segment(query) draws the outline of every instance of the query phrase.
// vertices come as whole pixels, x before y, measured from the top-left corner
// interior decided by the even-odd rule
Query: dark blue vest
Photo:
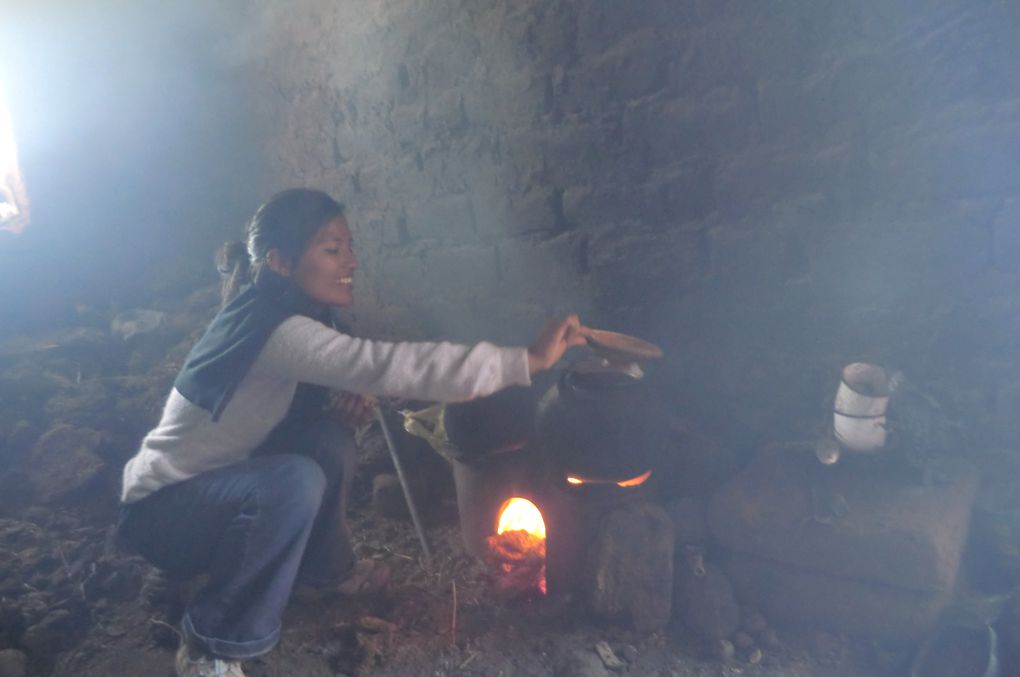
[[[174,382],[174,386],[187,400],[211,413],[214,421],[218,420],[239,385],[258,356],[272,332],[287,318],[296,314],[302,314],[327,324],[329,316],[328,309],[315,303],[289,282],[267,270],[263,272],[257,284],[248,285],[215,316],[200,339],[192,348]],[[325,397],[325,389],[316,388],[315,399],[321,403]],[[302,401],[311,399],[307,393],[302,393]]]

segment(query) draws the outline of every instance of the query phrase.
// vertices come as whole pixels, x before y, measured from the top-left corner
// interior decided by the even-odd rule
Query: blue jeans
[[[306,419],[281,425],[250,459],[165,487],[139,501],[122,506],[119,533],[124,542],[175,579],[209,574],[208,582],[192,598],[182,621],[182,629],[189,644],[214,656],[230,659],[250,658],[268,652],[279,640],[282,614],[298,576],[318,586],[341,581],[352,571],[355,560],[344,515],[354,464],[354,440],[350,431],[335,421]]]

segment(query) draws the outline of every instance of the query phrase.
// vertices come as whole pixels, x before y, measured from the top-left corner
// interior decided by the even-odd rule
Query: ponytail
[[[249,255],[245,244],[239,241],[225,242],[217,252],[215,261],[217,269],[221,277],[221,304],[225,305],[239,293],[240,288],[251,281],[251,268]]]

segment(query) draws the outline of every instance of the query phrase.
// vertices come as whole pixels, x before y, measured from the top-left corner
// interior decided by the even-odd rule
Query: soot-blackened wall
[[[1020,4],[1005,2],[875,0],[738,2],[654,0],[628,3],[579,0],[496,2],[386,0],[370,3],[262,2],[251,15],[251,35],[262,71],[277,186],[308,184],[325,187],[349,203],[362,264],[357,313],[363,325],[416,335],[524,341],[545,315],[575,309],[591,324],[642,334],[664,346],[668,356],[657,372],[679,412],[693,412],[742,439],[760,440],[785,434],[821,409],[840,364],[862,358],[894,366],[951,398],[950,407],[990,446],[1014,444],[1020,433],[1020,97]]]

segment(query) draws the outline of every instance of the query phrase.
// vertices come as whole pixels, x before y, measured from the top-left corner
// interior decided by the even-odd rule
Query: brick
[[[425,131],[438,132],[454,135],[461,135],[468,130],[469,122],[465,107],[463,94],[455,90],[449,90],[430,96],[425,108],[424,125]]]
[[[657,231],[638,227],[627,228],[624,223],[595,235],[589,247],[589,263],[593,286],[601,301],[609,307],[626,306],[654,307],[668,298],[674,299],[694,289],[704,267],[699,259],[701,235],[696,231],[686,231],[679,229]]]
[[[503,297],[512,298],[519,302],[535,302],[555,313],[573,311],[578,312],[590,303],[590,297],[581,267],[584,241],[573,236],[561,237],[551,240],[512,240],[501,243],[497,249],[501,275],[500,282]]]
[[[478,297],[487,299],[497,295],[499,287],[499,274],[495,247],[471,246],[457,246],[432,249],[426,251],[422,258],[424,271],[420,284],[437,298],[446,297]]]
[[[427,290],[423,289],[422,281],[425,276],[425,268],[422,259],[416,256],[386,256],[373,260],[373,286],[380,302],[384,304],[417,304],[427,299]]]
[[[621,143],[616,124],[604,122],[582,122],[573,120],[562,124],[550,124],[539,127],[512,131],[506,134],[504,146],[506,157],[517,166],[530,167],[546,176],[551,184],[561,187],[574,186],[589,186],[604,182],[610,175],[621,174],[631,177],[643,176],[648,170],[645,149]]]
[[[938,122],[934,121],[896,139],[889,138],[872,151],[871,160],[874,170],[889,179],[881,187],[891,195],[931,200],[962,196],[979,196],[1005,192],[1014,194],[1020,191],[1020,173],[1017,169],[1020,156],[1020,126],[1014,122],[987,125],[977,124],[976,120],[964,118],[958,121]],[[942,124],[952,124],[955,128],[945,128]]]
[[[463,108],[466,118],[476,124],[501,130],[512,130],[518,128],[526,128],[534,124],[545,109],[544,93],[532,73],[525,71],[506,75],[494,80],[484,80],[472,83],[470,87],[456,89],[463,94]]]
[[[824,574],[923,592],[951,590],[955,584],[976,488],[976,477],[972,469],[961,467],[950,483],[928,487],[909,485],[883,478],[881,465],[863,463],[855,468],[852,463],[823,468],[807,455],[761,455],[713,496],[709,509],[709,524],[715,538],[728,549],[777,561]],[[822,521],[814,519],[812,491],[835,491],[844,498],[850,510],[841,518]]]
[[[512,213],[514,227],[511,232],[522,233],[544,233],[548,235],[557,233],[567,229],[568,225],[563,215],[563,191],[548,185],[534,186],[519,194],[510,195],[510,209]]]
[[[454,194],[436,197],[412,209],[408,209],[407,218],[408,231],[411,237],[417,239],[432,239],[449,242],[460,243],[473,241],[476,236],[473,211],[470,197],[466,195]]]
[[[700,179],[693,168],[668,176],[659,176],[641,184],[628,185],[618,182],[610,182],[587,186],[573,186],[566,189],[563,195],[563,211],[566,221],[574,226],[589,229],[599,226],[634,221],[651,224],[683,221],[683,214],[673,215],[670,210],[671,202],[682,204],[686,196],[695,204],[704,199],[713,200],[714,196],[702,186],[695,185]],[[704,211],[696,208],[695,212]]]
[[[574,76],[582,90],[593,92],[604,92],[604,96],[610,101],[623,102],[651,95],[665,88],[668,84],[670,64],[683,47],[663,40],[655,28],[647,28],[624,36],[614,47],[605,49],[597,57],[589,61],[583,71],[578,71]]]
[[[475,35],[464,25],[455,25],[434,21],[430,24],[429,38],[423,46],[420,58],[424,75],[427,80],[429,91],[438,92],[457,87],[469,75],[481,53],[482,47],[479,36]]]
[[[387,119],[394,141],[401,144],[409,144],[416,148],[420,145],[422,139],[425,134],[426,113],[427,109],[425,103],[421,101],[415,101],[411,103],[396,106],[389,114]],[[361,137],[360,143],[372,144],[372,136],[352,131],[351,136]]]
[[[628,107],[624,113],[622,125],[622,142],[624,146],[639,146],[645,149],[647,160],[656,167],[681,159],[708,153],[732,151],[742,149],[752,142],[755,128],[755,97],[745,88],[729,86],[716,88],[703,95],[662,101],[655,99],[644,100]]]
[[[866,193],[870,187],[864,163],[863,149],[852,144],[827,148],[802,148],[795,152],[788,148],[756,146],[739,155],[722,159],[715,165],[714,172],[721,213],[728,218],[738,218],[751,214],[758,217],[773,204],[781,201],[820,195],[851,200]]]

